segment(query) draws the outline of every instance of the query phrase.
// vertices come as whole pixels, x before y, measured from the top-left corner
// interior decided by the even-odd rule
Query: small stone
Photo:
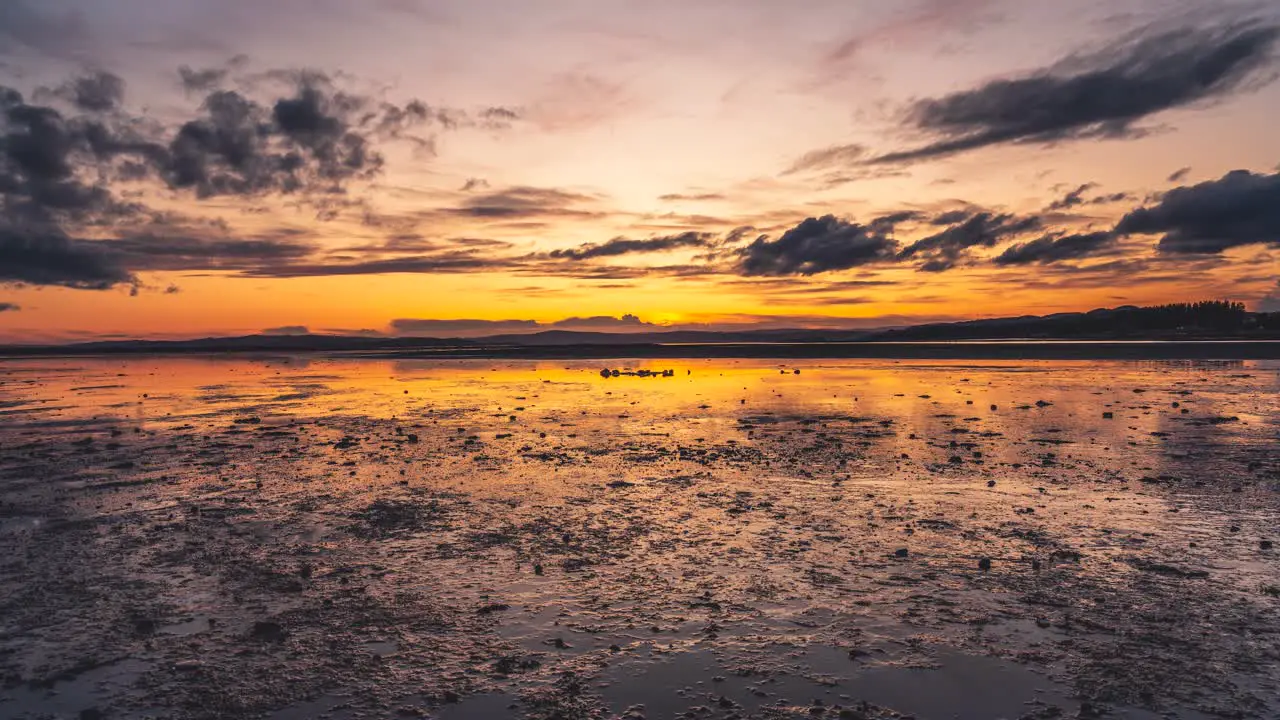
[[[1033,559],[1031,563],[1033,571],[1039,572],[1041,569],[1041,561],[1038,559]]]
[[[995,487],[996,485],[997,484],[995,480],[989,480],[987,483],[987,487],[992,488],[990,487]]]
[[[909,550],[906,548],[900,548],[895,551],[895,556],[899,558],[907,558],[909,555]]]
[[[992,568],[992,563],[991,559],[987,558],[983,558],[979,560],[978,566],[980,570],[984,571],[988,571]]]
[[[288,633],[280,624],[270,621],[260,621],[255,622],[250,634],[252,638],[263,641],[275,643],[281,643],[288,637]]]
[[[1271,550],[1273,547],[1273,541],[1269,540],[1260,540],[1259,545],[1260,549],[1265,550]]]

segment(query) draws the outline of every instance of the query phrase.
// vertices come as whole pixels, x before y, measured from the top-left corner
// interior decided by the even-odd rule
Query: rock
[[[895,556],[899,558],[907,558],[909,555],[909,550],[906,548],[900,548],[895,551]]]
[[[98,707],[92,707],[80,711],[79,716],[80,720],[103,720],[106,716]]]
[[[1038,559],[1033,559],[1031,563],[1033,571],[1039,572],[1041,568],[1041,561]]]
[[[990,405],[990,410],[993,411],[997,411],[999,406],[995,404],[991,404],[993,405]]]
[[[535,564],[533,567],[535,575],[539,575],[540,576],[544,574],[543,566],[540,564]]]
[[[996,486],[997,482],[994,480],[989,480],[987,483],[987,487],[991,488]]]
[[[1104,412],[1102,415],[1103,419],[1114,419],[1114,413],[1112,412]]]
[[[1273,549],[1273,541],[1269,540],[1262,540],[1258,543],[1261,550],[1269,550]]]
[[[288,636],[287,630],[278,623],[271,621],[260,621],[255,622],[250,633],[250,637],[257,640],[274,643],[282,643]]]
[[[980,570],[984,571],[988,571],[992,568],[992,563],[991,559],[987,558],[983,558],[979,560],[978,566]]]

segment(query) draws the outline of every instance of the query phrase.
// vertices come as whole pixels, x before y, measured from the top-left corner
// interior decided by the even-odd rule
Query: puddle
[[[81,672],[72,679],[57,682],[50,688],[32,688],[28,686],[0,690],[0,716],[9,720],[43,720],[47,718],[80,718],[82,712],[94,709],[105,709],[114,697],[122,694],[152,667],[149,663],[132,658]]]

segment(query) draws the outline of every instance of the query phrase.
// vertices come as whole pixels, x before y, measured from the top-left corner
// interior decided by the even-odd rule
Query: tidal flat
[[[396,360],[282,357],[17,359],[0,364],[0,718],[532,718],[842,718],[881,719],[1280,718],[1280,361],[963,361],[683,359],[596,361]]]

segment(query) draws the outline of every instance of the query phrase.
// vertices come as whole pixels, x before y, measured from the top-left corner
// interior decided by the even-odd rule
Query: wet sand
[[[688,360],[612,361],[78,358],[0,362],[0,717],[27,718],[824,718],[1264,718],[1280,716],[1280,463],[1280,361],[1091,361]],[[637,377],[626,371],[669,369],[673,377]]]

